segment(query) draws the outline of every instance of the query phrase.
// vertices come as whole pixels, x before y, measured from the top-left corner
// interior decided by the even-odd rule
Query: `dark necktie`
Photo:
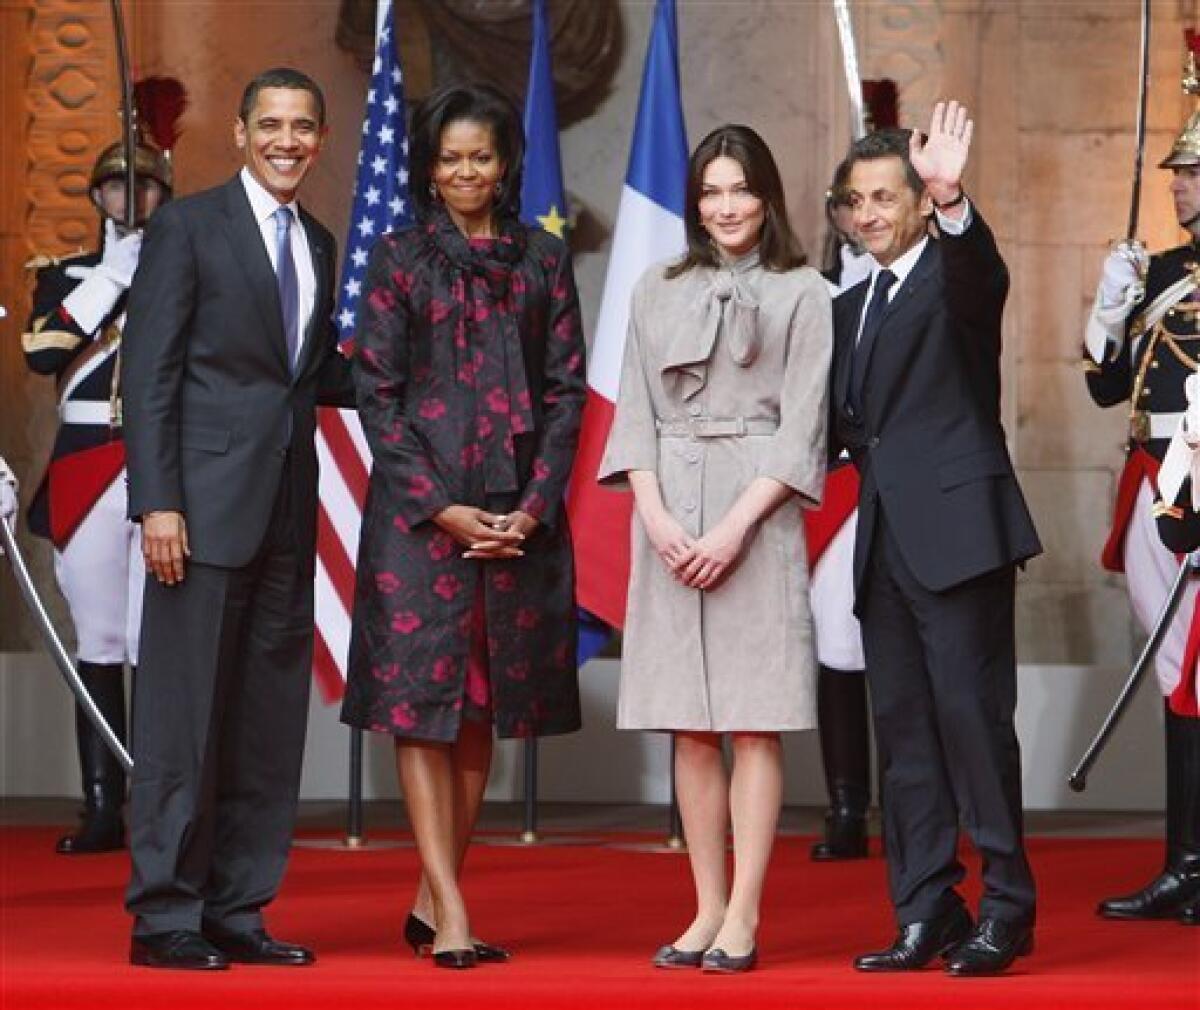
[[[888,269],[883,269],[877,274],[871,299],[866,314],[862,331],[852,354],[850,383],[848,391],[847,404],[852,415],[860,416],[862,412],[862,395],[866,372],[888,302],[888,293],[898,278]]]
[[[294,215],[289,207],[281,206],[274,213],[276,228],[276,270],[283,325],[288,355],[289,368],[294,372],[297,365],[300,336],[299,331],[299,296],[297,272],[290,239],[290,231]]]

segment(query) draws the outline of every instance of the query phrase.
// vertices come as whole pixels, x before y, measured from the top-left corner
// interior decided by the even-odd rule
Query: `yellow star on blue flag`
[[[533,35],[529,78],[524,113],[526,148],[521,197],[521,218],[528,225],[541,227],[560,238],[565,238],[567,207],[563,185],[559,140],[550,49],[550,34],[545,0],[535,0],[533,7]]]

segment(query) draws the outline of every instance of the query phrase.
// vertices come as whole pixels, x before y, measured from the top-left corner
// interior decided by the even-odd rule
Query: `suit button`
[[[691,464],[697,464],[699,461],[699,454],[694,452],[689,452],[686,457],[686,461]]]
[[[689,501],[683,504],[684,511],[691,512],[695,511],[696,506],[694,502]]]
[[[874,436],[869,439],[867,444],[869,448],[875,448],[879,445],[880,439],[876,436]]]

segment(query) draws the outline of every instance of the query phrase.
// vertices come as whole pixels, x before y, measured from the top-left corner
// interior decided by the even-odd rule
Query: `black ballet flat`
[[[412,948],[415,956],[420,957],[431,954],[436,935],[435,929],[411,912],[405,922],[403,935],[405,940]],[[477,940],[473,945],[477,961],[481,963],[505,963],[511,958],[511,952],[504,948]]]
[[[475,968],[479,962],[476,952],[472,947],[464,949],[455,949],[433,952],[432,957],[434,963],[437,967],[458,970]]]
[[[667,969],[700,968],[705,952],[701,950],[681,950],[669,944],[661,947],[657,950],[652,959],[652,963],[655,967]]]
[[[701,970],[706,973],[732,974],[748,972],[756,966],[758,958],[757,948],[753,946],[747,955],[733,956],[729,955],[723,950],[719,948],[711,948],[702,955]]]

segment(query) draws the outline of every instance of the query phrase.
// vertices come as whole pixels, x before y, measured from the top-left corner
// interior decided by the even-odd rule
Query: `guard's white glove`
[[[1144,246],[1135,239],[1118,243],[1105,259],[1096,296],[1085,330],[1084,345],[1090,357],[1097,365],[1114,356],[1123,345],[1126,323],[1135,305],[1143,298],[1145,290],[1144,281],[1149,265],[1149,256]]]
[[[116,223],[110,218],[106,218],[104,227],[105,237],[101,260],[97,267],[97,272],[113,281],[123,289],[127,289],[130,285],[137,266],[142,240],[141,230],[135,230],[124,235],[119,234]]]
[[[108,316],[124,292],[129,288],[139,257],[142,238],[140,230],[121,236],[113,219],[105,219],[105,239],[100,262],[95,268],[71,266],[64,271],[68,276],[82,281],[63,301],[63,307],[85,333],[94,333]]]
[[[1099,288],[1105,309],[1126,304],[1130,306],[1139,299],[1144,291],[1144,280],[1149,264],[1149,256],[1144,246],[1136,240],[1119,242],[1104,260]]]
[[[17,482],[15,477],[4,460],[0,457],[0,520],[12,518],[16,513],[18,505],[17,498]]]

